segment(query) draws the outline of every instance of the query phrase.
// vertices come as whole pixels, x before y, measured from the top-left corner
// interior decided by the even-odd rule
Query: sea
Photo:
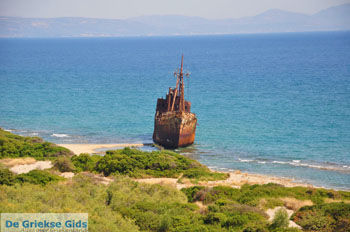
[[[195,145],[174,151],[198,160],[213,169],[222,171],[239,170],[244,172],[264,174],[288,178],[322,187],[350,190],[350,32],[307,32],[301,33],[222,35],[194,36],[98,38],[0,38],[0,127],[24,136],[38,136],[55,143],[152,143],[155,110],[157,98],[165,97],[169,87],[175,86],[174,72],[179,68],[182,53],[184,56],[184,69],[191,74],[185,81],[185,94],[198,118]]]

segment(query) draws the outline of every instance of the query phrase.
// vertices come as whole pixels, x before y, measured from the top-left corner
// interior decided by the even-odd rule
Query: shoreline
[[[312,179],[308,180],[304,179],[296,174],[292,176],[284,176],[279,173],[274,173],[272,174],[256,171],[251,172],[249,171],[246,172],[244,167],[228,168],[224,171],[223,168],[217,168],[217,169],[209,164],[205,165],[210,169],[219,172],[223,171],[229,173],[238,170],[242,171],[250,175],[251,174],[253,178],[247,178],[251,181],[256,180],[257,176],[265,176],[267,178],[277,178],[279,182],[286,182],[299,185],[304,186],[304,185],[313,186],[317,188],[322,188],[338,190],[343,191],[350,191],[350,187],[342,184],[338,185],[331,184],[316,178],[314,178],[316,181]],[[151,148],[153,151],[152,143],[140,140],[140,142],[124,142],[118,143],[118,141],[114,141],[117,143],[99,143],[95,140],[90,143],[85,143],[80,141],[76,143],[66,143],[63,141],[57,143],[58,146],[64,147],[70,150],[75,154],[78,155],[81,153],[87,153],[91,154],[102,155],[107,150],[121,149],[125,147],[134,147],[142,150],[151,151],[147,148]],[[319,164],[312,164],[304,163],[299,160],[293,160],[291,161],[264,161],[264,163],[267,162],[274,164],[289,165],[288,167],[289,169],[290,165],[302,168],[313,168],[317,170],[328,171],[332,171],[344,173],[342,169],[348,168],[348,166],[342,165],[342,167],[335,168],[330,164],[324,167],[322,166],[316,166]],[[23,136],[29,136],[27,135],[23,135],[20,133],[15,132],[20,130],[13,129],[4,129],[4,130],[9,132]],[[243,160],[237,159],[241,162],[254,162],[257,160],[253,160],[243,159]],[[56,143],[55,141],[51,141],[52,143]],[[346,169],[345,173],[349,173]]]
[[[257,184],[264,184],[273,183],[282,185],[286,187],[295,187],[299,186],[303,187],[322,188],[311,184],[307,183],[290,178],[263,174],[253,173],[243,171],[239,170],[229,171],[219,171],[209,168],[211,171],[216,172],[227,173],[230,175],[228,179],[224,180],[216,181],[209,181],[209,183],[214,182],[217,184],[235,183],[237,186],[241,186],[245,184],[248,184],[252,185]]]
[[[280,177],[249,173],[245,172],[241,172],[240,170],[229,172],[220,172],[222,173],[228,173],[229,177],[225,180],[205,181],[198,181],[198,183],[192,183],[188,180],[181,180],[181,177],[177,178],[166,178],[162,177],[158,178],[157,177],[145,178],[138,178],[133,180],[144,183],[152,184],[169,185],[177,188],[178,189],[186,188],[194,186],[204,186],[208,187],[223,186],[227,186],[235,188],[240,188],[242,185],[247,184],[251,185],[258,184],[262,185],[265,184],[272,183],[281,185],[285,187],[298,187],[321,188],[320,187],[305,183],[300,182],[296,182],[292,179]],[[327,188],[325,189],[329,189],[338,191],[337,189]],[[210,170],[215,172],[219,172],[211,169]],[[346,191],[345,189],[341,191]]]
[[[250,173],[246,172],[241,172],[240,170],[230,171],[220,171],[209,168],[211,171],[215,172],[228,173],[229,177],[225,180],[211,181],[204,182],[200,182],[196,185],[214,186],[219,185],[225,185],[235,187],[239,187],[245,184],[262,184],[273,183],[280,184],[286,187],[294,187],[298,186],[319,188],[311,184],[301,182],[297,182],[293,179],[281,177]],[[82,153],[97,154],[101,154],[105,151],[98,151],[98,149],[120,148],[129,147],[142,147],[148,145],[139,143],[128,144],[122,143],[124,144],[58,144],[56,145],[64,147],[74,152],[74,153],[78,155]],[[167,183],[171,185],[175,185],[179,188],[183,187],[184,185],[189,186],[195,184],[187,183],[181,184],[177,183],[178,179],[176,178],[146,178],[137,180],[141,182],[156,183]]]
[[[116,144],[58,144],[56,145],[61,146],[66,148],[70,150],[77,155],[82,154],[80,153],[99,154],[106,152],[104,151],[98,151],[98,149],[118,148],[131,147],[142,147],[147,145],[148,144],[140,143],[120,143]]]
[[[225,180],[210,181],[204,182],[200,182],[196,184],[188,183],[180,184],[182,183],[177,183],[178,179],[176,178],[149,178],[137,179],[138,182],[154,183],[172,185],[181,188],[185,186],[199,185],[210,186],[224,185],[238,188],[245,184],[262,184],[273,183],[282,185],[286,187],[295,187],[299,186],[301,187],[322,188],[335,190],[340,191],[350,191],[350,189],[343,189],[331,188],[322,186],[318,186],[311,184],[305,182],[301,180],[296,180],[292,178],[282,177],[270,175],[255,173],[245,172],[240,170],[226,171],[221,171],[210,168],[209,169],[214,172],[228,173],[229,177]],[[137,143],[117,143],[115,144],[56,144],[70,150],[77,155],[82,153],[97,154],[103,154],[106,150],[115,148],[120,149],[126,147],[141,147],[148,146],[151,144]]]

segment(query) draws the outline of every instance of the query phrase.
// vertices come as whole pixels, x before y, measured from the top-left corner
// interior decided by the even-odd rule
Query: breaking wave
[[[344,172],[350,173],[350,165],[327,164],[311,163],[302,162],[301,160],[284,161],[276,160],[269,161],[265,160],[248,159],[244,159],[238,158],[238,161],[241,162],[247,163],[251,162],[261,164],[272,164],[289,165],[298,167],[313,168],[323,170],[339,171]]]
[[[66,134],[60,134],[56,133],[58,134],[55,133],[50,136],[55,137],[61,138],[68,137],[70,136]]]

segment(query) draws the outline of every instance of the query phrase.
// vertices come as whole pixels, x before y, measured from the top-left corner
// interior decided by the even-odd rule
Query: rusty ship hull
[[[184,147],[193,144],[195,139],[195,133],[197,121],[195,114],[186,112],[180,112],[182,113],[174,112],[167,112],[155,118],[155,127],[153,137],[154,142],[161,145],[166,148],[171,148]]]
[[[169,88],[169,91],[166,95],[166,99],[158,98],[157,102],[154,126],[153,141],[157,144],[167,148],[173,149],[179,147],[184,147],[193,144],[195,139],[195,134],[197,123],[197,119],[195,114],[191,112],[191,103],[185,100],[184,93],[184,75],[189,76],[183,73],[183,57],[182,55],[181,65],[181,69],[173,74],[177,77],[176,88]]]

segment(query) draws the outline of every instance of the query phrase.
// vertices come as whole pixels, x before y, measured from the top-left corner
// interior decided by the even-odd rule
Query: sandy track
[[[30,157],[25,157],[23,158],[5,158],[0,160],[0,163],[4,165],[5,167],[10,168],[19,165],[32,164],[36,162],[36,160],[34,158]]]
[[[130,144],[124,143],[126,144],[58,144],[58,146],[61,146],[66,148],[72,151],[76,154],[87,153],[91,154],[94,153],[101,153],[103,152],[97,151],[97,149],[110,148],[114,148],[133,147],[141,147],[145,145],[143,144]]]
[[[53,165],[51,162],[52,161],[37,161],[37,162],[30,164],[17,165],[10,168],[10,171],[17,174],[27,173],[33,170],[37,169],[41,170],[48,169],[54,166]]]
[[[264,184],[273,183],[282,185],[286,187],[292,187],[299,186],[308,187],[312,187],[314,186],[308,184],[302,183],[298,183],[291,179],[280,177],[271,176],[258,174],[247,173],[243,173],[240,171],[237,171],[233,172],[229,172],[230,177],[225,180],[211,181],[207,182],[209,186],[226,185],[239,187],[245,184],[251,184],[249,185],[258,184]]]

